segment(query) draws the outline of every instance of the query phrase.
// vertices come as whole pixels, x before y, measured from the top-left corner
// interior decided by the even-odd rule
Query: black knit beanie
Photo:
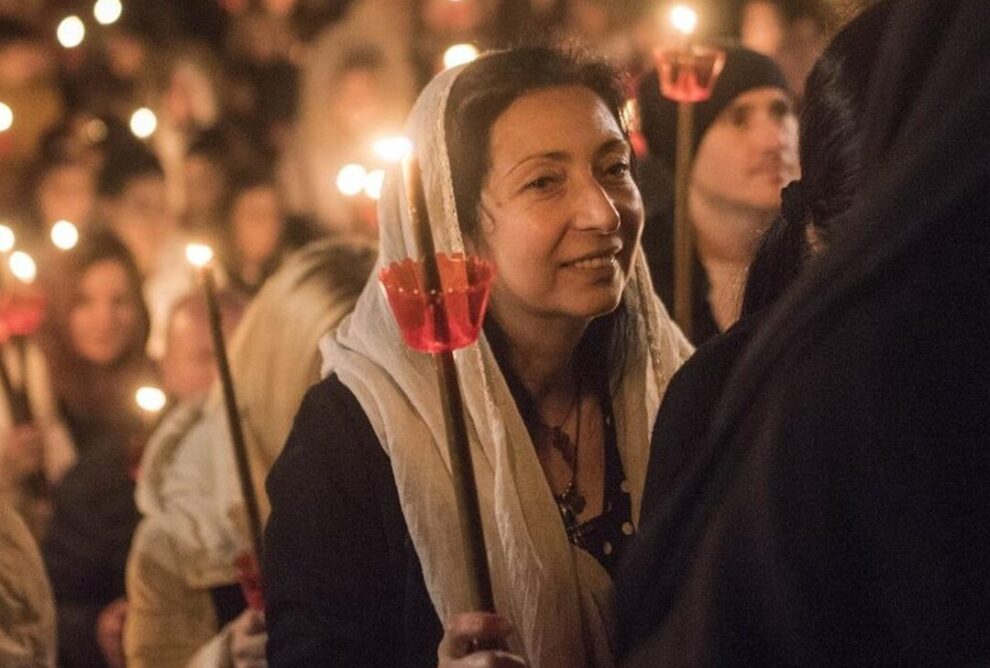
[[[768,57],[743,47],[719,45],[726,53],[725,66],[715,85],[711,99],[695,104],[695,120],[693,130],[693,145],[696,150],[703,136],[717,116],[739,95],[753,89],[768,87],[780,88],[790,93],[790,88],[780,68]],[[638,89],[638,101],[642,132],[647,142],[651,154],[656,156],[672,169],[675,163],[677,119],[677,103],[660,95],[657,72],[653,68],[641,77]]]

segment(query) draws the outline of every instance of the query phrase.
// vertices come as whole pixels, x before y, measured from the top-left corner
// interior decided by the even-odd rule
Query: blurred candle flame
[[[401,136],[391,136],[389,137],[383,137],[375,141],[372,147],[377,156],[388,163],[399,162],[412,152],[413,147],[412,143],[407,137]]]
[[[375,169],[368,174],[364,190],[365,194],[371,199],[376,201],[380,199],[385,177],[385,171],[382,169]]]
[[[354,196],[365,190],[368,180],[368,172],[364,166],[354,163],[343,166],[336,177],[336,184],[338,189],[344,196]]]
[[[145,107],[142,107],[134,112],[131,117],[129,123],[132,133],[137,137],[141,139],[145,139],[151,136],[156,131],[158,122],[156,116],[153,111]]]
[[[65,220],[58,220],[52,227],[50,235],[54,245],[61,250],[65,251],[70,250],[77,245],[79,238],[79,232],[75,225],[69,221]]]
[[[109,25],[114,23],[120,18],[123,8],[122,3],[118,0],[97,0],[94,5],[93,12],[95,19],[102,25]]]
[[[474,61],[479,55],[478,49],[474,45],[463,43],[465,44],[456,44],[448,48],[445,52],[443,58],[444,67],[448,69],[454,67]]]
[[[0,253],[7,253],[12,250],[16,242],[16,237],[12,229],[6,225],[0,224]]]
[[[30,255],[22,251],[16,251],[11,254],[8,262],[11,273],[19,280],[23,283],[28,284],[33,283],[37,275],[37,268],[36,264]]]
[[[204,267],[213,260],[214,253],[211,247],[205,244],[197,243],[191,243],[186,246],[186,257],[188,262],[194,266],[200,268]]]
[[[70,49],[79,46],[84,40],[86,31],[84,22],[76,15],[70,15],[62,20],[57,27],[56,35],[59,42],[64,48]]]
[[[137,404],[142,410],[153,414],[161,412],[167,403],[167,398],[164,392],[160,388],[152,386],[142,386],[135,392],[135,400]]]
[[[7,104],[0,102],[0,132],[4,132],[8,130],[12,127],[14,120],[14,115],[12,109]]]
[[[686,36],[693,34],[695,32],[698,22],[698,13],[690,7],[685,5],[678,5],[673,7],[670,13],[670,19],[671,23],[677,31]]]

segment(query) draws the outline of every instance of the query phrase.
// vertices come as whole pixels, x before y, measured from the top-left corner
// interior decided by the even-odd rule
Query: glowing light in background
[[[14,233],[10,227],[0,224],[0,253],[6,253],[12,250],[16,242],[16,238]]]
[[[690,35],[694,33],[698,23],[698,15],[693,9],[685,5],[678,5],[673,7],[670,13],[670,20],[675,29],[679,32],[685,35]]]
[[[86,29],[83,22],[77,15],[70,15],[61,21],[58,26],[56,33],[59,43],[66,48],[73,48],[78,46],[84,41]]]
[[[352,163],[342,167],[337,176],[336,183],[338,189],[344,196],[354,196],[364,191],[368,181],[368,171],[361,165]]]
[[[444,67],[448,69],[460,65],[472,62],[478,57],[479,53],[477,48],[470,44],[455,44],[447,49],[444,54],[443,59]]]
[[[10,129],[13,124],[14,118],[13,111],[7,104],[0,102],[0,132],[4,132]]]
[[[376,200],[380,199],[385,177],[385,170],[381,169],[376,169],[368,173],[364,190],[365,194],[371,199]]]
[[[110,25],[117,21],[121,16],[123,8],[122,3],[118,0],[97,0],[94,6],[93,11],[94,16],[98,23],[102,25]]]
[[[37,275],[37,268],[33,259],[26,253],[22,251],[16,251],[10,255],[9,262],[9,267],[12,274],[22,282],[28,284],[33,283]]]
[[[149,413],[159,413],[165,406],[167,402],[167,398],[164,392],[159,388],[151,386],[143,386],[138,389],[135,394],[135,400],[138,406],[143,410]]]
[[[130,119],[130,128],[133,134],[138,138],[145,139],[151,136],[157,128],[157,118],[151,110],[147,108],[140,108],[133,113]]]
[[[79,234],[78,230],[74,224],[66,220],[59,220],[51,228],[50,236],[53,244],[61,250],[66,251],[75,247],[79,240]]]
[[[191,243],[186,246],[186,258],[189,263],[197,267],[203,267],[210,263],[214,257],[214,253],[211,247],[205,244],[195,243]]]
[[[412,142],[406,137],[402,136],[391,136],[380,138],[374,142],[372,147],[375,154],[383,160],[392,163],[400,161],[411,153],[413,148]]]

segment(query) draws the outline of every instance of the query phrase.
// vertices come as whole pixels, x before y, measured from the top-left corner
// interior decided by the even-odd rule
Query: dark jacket
[[[266,487],[273,507],[265,535],[264,578],[269,664],[275,668],[291,666],[434,667],[443,630],[426,590],[420,564],[406,529],[390,464],[367,417],[350,390],[333,375],[312,388],[306,396],[284,450],[269,474]]]
[[[797,282],[754,333],[719,400],[704,443],[683,466],[641,538],[650,548],[650,605],[638,609],[651,619],[624,639],[623,666],[983,666],[990,658],[990,393],[990,139],[990,56],[985,47],[990,27],[990,5],[981,0],[900,1],[876,71],[866,135],[871,140],[867,188],[822,262]]]

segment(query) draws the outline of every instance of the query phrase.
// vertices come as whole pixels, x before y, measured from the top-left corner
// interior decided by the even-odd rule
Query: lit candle
[[[368,177],[368,173],[366,168],[359,164],[351,163],[342,167],[337,176],[336,183],[339,192],[348,197],[352,197],[357,195],[364,191],[367,185]]]
[[[167,403],[167,398],[163,390],[154,386],[142,386],[135,391],[135,402],[142,411],[151,415],[158,415],[165,407]]]
[[[695,103],[706,100],[711,96],[717,78],[724,64],[725,54],[719,50],[695,46],[692,40],[699,22],[698,13],[687,5],[678,5],[672,8],[669,16],[670,24],[681,37],[681,45],[675,49],[658,49],[655,54],[657,72],[662,96],[677,102],[678,110],[675,172],[674,251],[674,318],[690,339],[693,325],[693,274],[694,244],[688,209],[688,198],[693,149],[692,142]]]
[[[237,471],[248,520],[251,541],[255,556],[259,558],[262,553],[262,526],[257,498],[252,479],[248,454],[232,376],[223,335],[221,317],[212,265],[215,253],[208,245],[196,243],[186,245],[186,255],[188,262],[196,268],[204,290],[215,356],[223,393],[229,429],[237,467]]]
[[[5,132],[12,127],[14,120],[14,115],[10,106],[5,103],[0,102],[0,132]]]
[[[35,262],[31,256],[25,252],[21,251],[15,251],[9,255],[8,265],[12,274],[23,284],[28,285],[34,283],[37,275],[37,267]]]
[[[120,0],[97,0],[94,5],[93,10],[94,18],[102,25],[110,25],[116,22],[121,16],[123,9],[122,4]]]
[[[153,111],[145,107],[137,109],[132,115],[129,122],[129,126],[133,134],[140,139],[147,139],[153,135],[157,128],[158,121],[156,116]]]
[[[449,69],[464,64],[472,62],[478,58],[479,53],[477,48],[471,44],[463,43],[453,45],[444,52],[443,59],[444,68]]]
[[[56,35],[59,42],[64,48],[70,49],[79,46],[84,40],[86,31],[84,22],[78,16],[70,15],[61,21],[57,28]]]
[[[388,136],[376,139],[372,145],[372,149],[379,158],[389,163],[395,163],[400,161],[407,157],[412,151],[412,143],[406,136]]]
[[[51,228],[50,236],[53,244],[61,250],[66,251],[70,250],[77,245],[79,238],[79,233],[77,227],[69,221],[65,220],[59,220]]]

